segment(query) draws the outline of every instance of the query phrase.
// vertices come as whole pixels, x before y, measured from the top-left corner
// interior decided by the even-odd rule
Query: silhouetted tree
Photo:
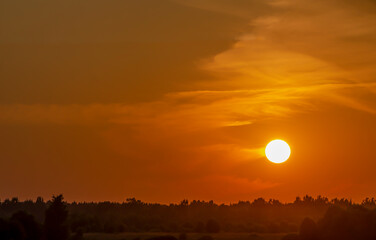
[[[51,204],[48,208],[45,213],[45,225],[44,223],[46,238],[48,240],[64,240],[68,239],[69,235],[69,230],[67,222],[68,214],[66,203],[63,200],[63,195],[53,196]]]
[[[190,204],[189,203],[187,199],[185,199],[180,202],[180,206],[186,207]]]
[[[19,211],[12,215],[12,217],[7,221],[3,219],[0,219],[0,240],[41,240],[41,230],[39,224],[35,220],[33,216],[23,211]]]
[[[355,239],[368,240],[372,240],[376,239],[376,214],[375,210],[370,210],[364,207],[360,206],[353,206],[345,209],[338,207],[333,207],[329,208],[324,217],[324,218],[319,221],[319,228],[322,240],[329,240],[333,239],[350,240]]]
[[[266,207],[268,203],[266,201],[264,198],[257,198],[259,199],[255,199],[252,203],[253,206],[256,207]]]
[[[35,220],[34,216],[31,215],[23,211],[18,211],[20,212],[14,213],[10,219],[10,223],[14,225],[17,225],[19,230],[21,231],[23,236],[22,240],[37,240],[41,239],[41,229],[39,225]]]
[[[305,218],[302,223],[300,227],[299,234],[299,239],[302,240],[318,240],[318,229],[316,224],[313,220],[309,218]]]

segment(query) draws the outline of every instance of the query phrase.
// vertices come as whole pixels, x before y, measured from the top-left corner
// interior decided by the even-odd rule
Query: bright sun
[[[285,141],[277,139],[278,140],[274,140],[268,143],[265,149],[265,153],[268,160],[274,163],[282,163],[286,161],[289,157],[291,153],[290,147],[289,146]]]

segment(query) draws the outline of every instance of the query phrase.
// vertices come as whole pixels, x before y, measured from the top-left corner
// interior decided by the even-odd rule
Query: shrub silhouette
[[[318,240],[318,229],[316,224],[313,220],[309,218],[305,218],[302,223],[300,227],[299,234],[299,239],[302,240]]]
[[[46,238],[48,240],[64,240],[68,239],[69,235],[69,231],[67,223],[68,213],[66,205],[63,201],[63,197],[61,194],[57,196],[53,196],[52,202],[48,208],[45,213],[45,225],[44,223]]]

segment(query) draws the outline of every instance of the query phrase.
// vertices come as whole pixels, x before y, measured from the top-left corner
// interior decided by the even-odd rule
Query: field
[[[240,233],[224,233],[210,234],[188,233],[187,236],[187,240],[196,240],[205,235],[209,235],[213,237],[214,240],[280,240],[286,233],[278,234],[262,234]],[[84,234],[85,240],[133,240],[135,239],[144,240],[155,236],[172,235],[178,238],[179,233],[125,233],[113,234],[93,233]]]

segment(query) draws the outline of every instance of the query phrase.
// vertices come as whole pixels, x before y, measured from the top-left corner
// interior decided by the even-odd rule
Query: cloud
[[[365,9],[375,9],[376,6],[369,1],[361,1],[357,4],[346,1],[272,1],[268,3],[273,6],[273,10],[256,17],[250,18],[249,23],[252,27],[248,32],[241,35],[237,43],[230,49],[216,55],[202,64],[202,68],[210,72],[223,81],[213,82],[209,81],[199,83],[203,89],[251,89],[255,90],[274,89],[280,90],[273,92],[276,102],[288,95],[291,101],[284,101],[287,106],[293,102],[303,102],[307,104],[318,99],[332,102],[362,111],[373,113],[375,108],[361,96],[341,89],[354,88],[356,92],[361,88],[364,96],[374,91],[376,55],[376,45],[374,40],[376,36],[376,14]],[[299,107],[295,107],[290,113],[294,111],[299,111]],[[269,93],[265,90],[266,99]],[[306,104],[300,104],[304,108]]]
[[[258,6],[259,14],[249,14],[250,31],[241,35],[233,47],[210,58],[201,60],[198,64],[200,68],[214,76],[216,80],[206,80],[196,81],[191,85],[198,90],[168,92],[160,99],[142,103],[74,104],[4,104],[0,106],[0,122],[16,123],[95,124],[113,124],[152,125],[195,130],[199,129],[246,125],[262,119],[273,117],[285,117],[295,113],[304,112],[319,109],[311,100],[329,101],[370,113],[374,113],[374,106],[360,96],[355,96],[345,89],[353,88],[363,92],[371,93],[375,92],[374,78],[375,73],[376,47],[372,40],[376,35],[376,15],[372,13],[362,14],[365,6],[370,7],[365,1],[355,6],[349,2],[339,5],[337,1],[317,1],[313,2],[289,0],[291,1],[269,1],[265,3],[258,1],[233,3],[205,1],[190,1],[188,5],[220,12],[225,9],[227,14],[238,13],[241,9],[253,12],[253,7]]]
[[[352,109],[368,114],[375,114],[376,72],[376,22],[375,5],[367,1],[313,1],[303,0],[249,1],[175,0],[180,6],[167,1],[162,15],[179,10],[185,14],[179,22],[185,26],[191,26],[191,16],[201,15],[193,26],[201,26],[200,32],[194,27],[187,32],[188,27],[175,31],[175,22],[166,20],[168,27],[160,29],[169,34],[160,39],[156,33],[155,43],[129,44],[124,49],[122,44],[107,46],[97,56],[98,46],[93,46],[83,51],[84,47],[67,45],[65,49],[80,49],[78,63],[86,63],[87,56],[95,56],[93,62],[80,67],[66,57],[61,64],[53,62],[51,68],[43,62],[58,52],[45,50],[42,61],[24,62],[31,69],[47,68],[44,78],[28,81],[10,67],[6,67],[9,75],[16,79],[24,79],[26,86],[37,85],[37,91],[16,91],[21,84],[9,81],[4,91],[8,96],[0,106],[0,127],[12,129],[21,126],[31,130],[29,136],[22,138],[24,145],[30,144],[34,147],[24,152],[18,151],[20,141],[10,129],[2,141],[7,156],[27,159],[30,155],[41,160],[40,166],[51,159],[61,159],[61,166],[67,160],[81,162],[90,155],[87,165],[94,164],[99,173],[105,158],[109,163],[106,174],[101,175],[107,185],[114,185],[120,192],[118,182],[123,181],[136,195],[151,199],[150,193],[158,189],[168,195],[176,192],[176,201],[183,195],[182,184],[198,198],[245,198],[251,194],[281,187],[298,170],[308,170],[295,162],[287,176],[258,163],[262,155],[262,143],[278,133],[287,133],[291,138],[304,139],[313,146],[321,145],[324,153],[327,144],[317,132],[337,126],[336,138],[341,130],[336,118],[328,126],[325,109],[335,104],[333,115],[339,106]],[[137,14],[131,18],[139,20],[140,30],[134,28],[134,41],[148,40],[152,31],[142,31],[143,17]],[[85,32],[78,40],[72,32],[65,41],[72,42],[97,36],[96,41],[102,40],[95,31]],[[18,104],[17,93],[32,100]],[[308,156],[301,153],[306,159],[305,165],[314,157],[320,160],[321,155]],[[7,146],[9,137],[13,137],[12,153]],[[117,12],[118,25],[123,21],[124,14]],[[54,68],[64,64],[75,71]],[[51,99],[57,94],[60,100],[54,103]],[[239,21],[249,25],[241,29]],[[76,92],[71,96],[66,96],[73,88]],[[227,27],[212,29],[211,25]],[[198,46],[194,53],[190,52],[193,46]],[[201,35],[208,30],[212,30],[209,35]],[[77,79],[83,80],[77,89]],[[127,35],[121,32],[122,39],[127,39]],[[74,129],[65,136],[66,129]],[[186,39],[195,40],[185,45]],[[28,135],[20,130],[19,136]],[[86,171],[83,163],[79,170]],[[213,42],[219,44],[212,49]],[[212,21],[208,26],[201,24]],[[51,33],[57,39],[61,38]]]

